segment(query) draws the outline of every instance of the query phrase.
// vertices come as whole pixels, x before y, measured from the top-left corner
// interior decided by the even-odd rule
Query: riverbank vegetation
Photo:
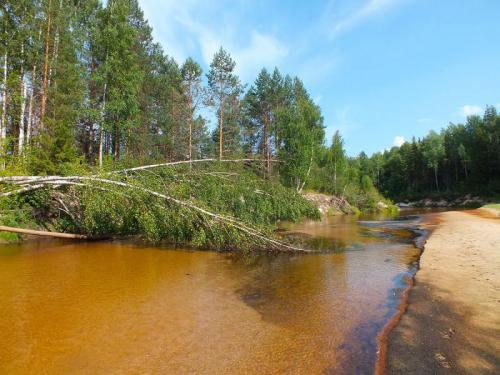
[[[281,73],[277,67],[271,72],[263,68],[251,85],[244,85],[236,73],[236,62],[222,46],[215,54],[207,72],[191,58],[181,63],[170,57],[152,37],[152,31],[136,0],[85,1],[22,0],[2,2],[0,16],[0,60],[0,168],[2,176],[54,176],[35,190],[31,189],[37,180],[4,179],[1,223],[21,224],[33,221],[43,226],[93,235],[141,234],[152,240],[169,239],[175,242],[189,242],[219,248],[239,243],[227,229],[210,232],[207,222],[203,225],[182,207],[168,210],[147,189],[222,215],[227,215],[267,233],[277,220],[297,220],[301,217],[314,217],[317,213],[298,195],[307,190],[336,195],[364,211],[387,209],[391,205],[379,193],[363,157],[349,158],[345,153],[341,135],[337,132],[328,147],[320,107],[316,104],[299,78]],[[113,180],[127,185],[98,181],[108,172],[137,166],[197,159],[249,159],[257,161],[250,166],[238,166],[233,163],[214,163],[210,166],[185,164],[141,171]],[[13,194],[12,183],[20,188]]]
[[[296,221],[305,217],[316,219],[320,216],[317,208],[293,190],[286,188],[276,181],[262,179],[260,165],[244,164],[237,162],[195,162],[191,163],[171,164],[92,175],[70,176],[28,176],[2,179],[4,202],[5,207],[21,207],[9,213],[2,212],[5,225],[21,226],[34,224],[51,230],[84,234],[92,238],[137,235],[154,242],[165,240],[171,243],[213,248],[222,250],[263,247],[281,250],[295,250],[292,246],[272,239],[272,232],[277,221]]]

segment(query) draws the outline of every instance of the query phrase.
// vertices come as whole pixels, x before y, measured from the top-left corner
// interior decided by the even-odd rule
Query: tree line
[[[136,0],[108,0],[105,4],[100,0],[9,0],[0,7],[1,29],[0,57],[2,62],[0,89],[0,162],[4,173],[69,174],[76,168],[97,168],[112,164],[144,164],[155,161],[173,161],[206,158],[258,158],[263,160],[265,177],[277,179],[298,191],[308,188],[349,197],[364,207],[367,195],[371,195],[370,206],[380,198],[369,176],[363,174],[356,159],[346,157],[340,133],[336,133],[332,147],[326,147],[323,119],[320,107],[314,103],[300,78],[282,74],[277,67],[272,72],[263,68],[249,87],[243,85],[236,73],[236,62],[222,46],[215,54],[207,72],[191,57],[180,64],[166,54],[161,46],[152,39],[152,31]],[[210,127],[207,115],[211,111],[214,125]]]
[[[263,68],[252,87],[245,89],[235,71],[236,63],[222,47],[214,56],[208,72],[204,73],[200,65],[191,58],[180,64],[166,54],[160,45],[152,40],[152,32],[136,0],[108,0],[105,5],[99,0],[74,1],[64,0],[17,0],[4,2],[0,10],[2,41],[0,45],[1,66],[0,99],[0,156],[3,169],[13,166],[22,167],[34,173],[63,173],[71,164],[80,161],[96,167],[110,161],[182,160],[207,157],[229,158],[239,156],[261,156],[266,162],[267,173],[271,173],[273,160],[288,154],[295,160],[288,168],[290,173],[298,172],[295,183],[302,188],[310,163],[299,167],[297,158],[311,159],[312,150],[323,142],[323,124],[320,110],[313,102],[299,78],[282,75],[277,68],[271,74]],[[208,128],[208,119],[202,116],[206,108],[213,111],[216,124],[211,132]],[[295,138],[301,131],[303,137],[294,146]]]
[[[100,0],[7,0],[0,8],[0,167],[5,173],[70,174],[77,168],[92,169],[118,163],[132,165],[161,161],[190,160],[204,158],[262,158],[264,177],[277,179],[298,191],[312,189],[345,197],[358,206],[372,208],[382,199],[376,188],[392,197],[454,188],[460,186],[475,187],[494,180],[500,169],[498,117],[493,107],[488,107],[485,118],[471,117],[465,125],[452,125],[440,134],[430,133],[426,138],[368,157],[365,153],[349,158],[344,149],[342,136],[336,131],[330,146],[326,146],[323,119],[320,107],[314,102],[299,78],[282,74],[276,67],[272,72],[262,68],[252,85],[244,86],[236,73],[236,62],[222,46],[215,54],[207,72],[191,57],[179,65],[152,37],[152,31],[136,0],[108,0],[105,4]]]
[[[394,147],[390,150],[373,154],[369,159],[363,152],[358,158],[362,169],[367,174],[372,177],[375,184],[384,195],[397,199],[425,197],[430,194],[438,195],[463,194],[470,192],[482,195],[491,196],[500,194],[500,116],[494,106],[487,106],[483,116],[475,115],[469,116],[464,124],[457,124],[451,123],[439,132],[430,131],[427,136],[404,143],[401,147]]]

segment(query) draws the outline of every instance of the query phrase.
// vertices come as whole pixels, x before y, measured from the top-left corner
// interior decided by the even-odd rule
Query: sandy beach
[[[440,223],[428,240],[420,262],[420,269],[416,274],[414,287],[410,291],[408,309],[397,326],[389,335],[387,373],[392,374],[500,374],[500,220],[486,217],[478,210],[466,212],[447,212],[438,215]]]

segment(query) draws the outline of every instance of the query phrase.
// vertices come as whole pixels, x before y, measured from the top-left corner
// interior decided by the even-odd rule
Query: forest
[[[490,198],[500,195],[500,117],[494,106],[487,106],[483,116],[469,116],[465,124],[455,124],[451,123],[440,132],[430,131],[428,135],[420,139],[413,138],[411,142],[406,142],[400,147],[394,147],[389,151],[374,154],[365,167],[377,182],[377,186],[384,194],[395,199],[415,198],[428,196],[432,194],[438,196],[473,193],[483,197]],[[365,155],[360,155],[360,160],[366,160]]]
[[[192,58],[178,63],[156,42],[137,0],[58,0],[18,0],[3,2],[0,11],[0,74],[0,167],[2,176],[23,175],[83,175],[149,164],[206,159],[228,160],[233,159],[258,160],[261,168],[253,168],[253,173],[273,184],[279,183],[298,193],[308,190],[338,195],[363,211],[375,211],[386,198],[403,199],[431,194],[466,193],[471,191],[486,194],[499,193],[500,159],[500,118],[494,107],[488,107],[483,118],[471,115],[465,124],[451,124],[440,133],[431,132],[425,137],[370,157],[363,152],[354,157],[346,155],[342,135],[337,131],[331,140],[325,140],[325,127],[320,107],[314,102],[300,78],[274,70],[262,69],[251,85],[244,85],[236,73],[236,62],[223,47],[216,52],[207,72]],[[227,166],[225,172],[219,168],[204,173],[230,173],[232,167]]]
[[[360,173],[357,163],[347,160],[340,134],[336,134],[332,148],[325,146],[324,126],[320,108],[313,101],[299,78],[282,74],[276,67],[272,72],[262,69],[250,88],[243,85],[235,72],[236,63],[222,47],[214,56],[208,72],[203,72],[201,66],[191,58],[180,64],[166,54],[160,45],[152,40],[152,32],[136,0],[112,0],[105,5],[100,1],[29,1],[4,2],[1,16],[3,41],[0,52],[2,57],[1,112],[1,162],[4,173],[67,174],[76,171],[109,168],[113,165],[138,165],[159,161],[193,160],[214,157],[221,159],[242,158],[261,158],[265,164],[265,177],[275,178],[300,192],[306,187],[351,196],[357,205],[369,207],[361,197],[372,194],[371,204],[379,199],[370,178]]]

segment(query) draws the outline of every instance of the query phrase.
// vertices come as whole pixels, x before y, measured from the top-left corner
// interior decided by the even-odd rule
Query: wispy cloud
[[[328,11],[327,13],[329,29],[328,33],[332,37],[334,37],[341,33],[349,30],[375,16],[383,14],[389,9],[401,1],[402,0],[366,0],[361,6],[344,11],[337,8],[337,2],[331,1],[327,7]]]
[[[394,143],[393,141],[394,146],[401,147],[406,141],[404,137],[402,136],[396,136],[394,139]]]
[[[190,56],[200,56],[206,66],[210,64],[214,54],[221,46],[228,50],[237,63],[236,70],[244,81],[254,76],[262,66],[271,68],[280,63],[289,53],[288,47],[274,35],[243,26],[239,21],[241,14],[232,15],[229,9],[223,14],[213,15],[215,9],[202,2],[194,0],[163,0],[159,3],[153,2],[155,7],[148,8],[149,2],[146,2],[144,8],[146,16],[154,24],[155,38],[160,41],[167,51],[180,63]],[[225,22],[219,22],[222,16]]]
[[[263,34],[255,30],[251,32],[249,43],[245,46],[238,48],[233,45],[235,58],[240,63],[237,66],[237,73],[246,78],[255,73],[255,69],[263,67],[271,68],[278,64],[284,58],[287,56],[289,51],[286,45],[285,45],[275,37],[271,35]]]
[[[468,116],[480,114],[483,112],[483,108],[477,105],[473,105],[467,104],[460,108],[460,112],[462,116],[466,117]]]

